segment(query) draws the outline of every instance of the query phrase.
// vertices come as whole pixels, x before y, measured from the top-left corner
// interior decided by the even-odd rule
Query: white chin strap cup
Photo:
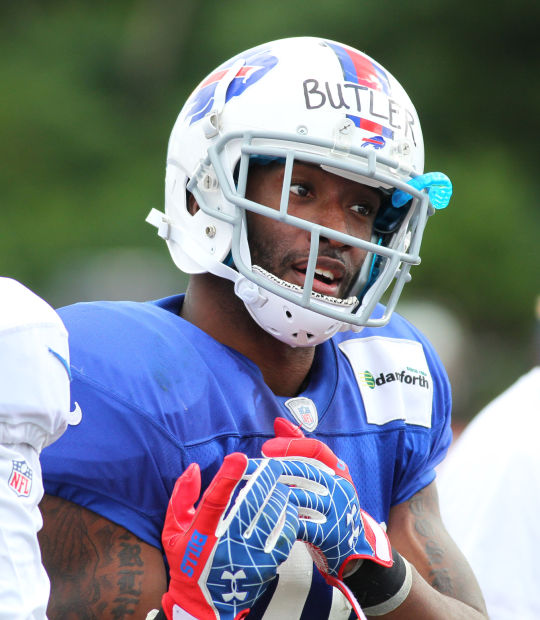
[[[242,276],[240,276],[236,281],[234,285],[235,294],[247,305],[254,307],[259,307],[263,305],[265,300],[260,293],[259,286]]]

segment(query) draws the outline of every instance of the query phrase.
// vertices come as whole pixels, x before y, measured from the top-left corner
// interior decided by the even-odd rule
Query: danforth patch
[[[402,420],[408,423],[430,428],[432,415],[433,384],[424,352],[421,344],[415,341],[378,337],[361,338],[340,342],[339,347],[349,360],[359,386],[364,403],[368,423],[382,425],[395,420]]]

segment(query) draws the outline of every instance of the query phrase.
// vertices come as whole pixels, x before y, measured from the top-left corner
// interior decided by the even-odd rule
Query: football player
[[[366,53],[327,39],[302,37],[274,41],[238,54],[204,78],[184,105],[169,138],[164,213],[153,210],[147,218],[166,242],[176,266],[191,276],[186,294],[145,303],[107,302],[76,304],[59,311],[70,332],[73,378],[72,397],[81,407],[82,421],[42,454],[47,494],[44,501],[44,555],[53,584],[50,617],[137,618],[153,607],[166,618],[347,618],[369,614],[397,618],[484,618],[484,602],[472,572],[440,522],[434,470],[450,444],[451,389],[438,356],[423,334],[393,311],[411,268],[420,262],[420,243],[428,217],[448,204],[452,184],[443,173],[425,173],[422,132],[415,107],[397,80]]]
[[[43,523],[38,505],[43,495],[43,488],[39,455],[42,449],[54,441],[64,432],[69,420],[70,380],[69,357],[67,332],[59,316],[47,303],[17,281],[3,276],[0,280],[0,519],[1,526],[0,545],[0,620],[40,620],[45,618],[50,588],[49,580],[42,565],[37,533]]]

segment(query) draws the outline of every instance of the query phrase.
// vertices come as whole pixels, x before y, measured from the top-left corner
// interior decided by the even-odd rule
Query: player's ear
[[[187,192],[187,205],[188,211],[191,215],[195,215],[199,209],[199,206],[194,196],[189,192]]]

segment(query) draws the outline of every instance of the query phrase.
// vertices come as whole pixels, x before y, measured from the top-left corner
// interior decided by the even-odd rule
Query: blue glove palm
[[[255,471],[255,463],[250,460],[247,473],[254,472],[245,487],[240,491],[236,504],[216,529],[216,535],[219,539],[207,580],[207,586],[217,607],[221,612],[221,618],[234,617],[238,610],[253,605],[276,575],[276,568],[286,560],[295,541],[299,524],[296,511],[288,502],[288,489],[277,481],[283,473],[278,462],[263,461]]]

